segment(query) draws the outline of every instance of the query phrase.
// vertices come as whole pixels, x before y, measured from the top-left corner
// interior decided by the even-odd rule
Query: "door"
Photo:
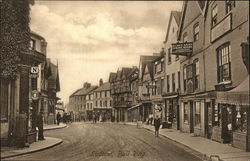
[[[194,133],[194,121],[193,116],[194,118],[193,105],[193,101],[189,101],[190,107],[190,133]]]
[[[213,103],[209,102],[206,102],[205,105],[205,134],[206,138],[211,139],[212,133],[212,123],[213,117],[212,119],[213,115],[212,106],[211,104]]]
[[[232,141],[232,133],[234,129],[235,125],[235,116],[234,118],[235,114],[235,106],[227,105],[223,105],[222,110],[222,138],[224,143],[231,143]]]

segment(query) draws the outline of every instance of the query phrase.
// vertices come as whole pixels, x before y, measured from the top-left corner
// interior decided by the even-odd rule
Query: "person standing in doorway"
[[[155,137],[159,137],[159,130],[161,123],[160,119],[158,115],[157,114],[155,119],[154,119],[155,133]]]
[[[37,121],[38,133],[38,140],[45,140],[43,133],[43,117],[42,112],[40,112],[37,117]]]
[[[57,125],[61,124],[60,123],[61,118],[61,114],[58,112],[56,117],[57,121]]]

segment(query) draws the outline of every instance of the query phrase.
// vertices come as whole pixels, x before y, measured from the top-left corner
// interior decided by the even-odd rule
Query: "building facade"
[[[170,17],[167,30],[165,41],[163,42],[166,53],[165,60],[165,82],[164,93],[162,94],[164,98],[165,104],[165,121],[167,122],[167,126],[173,127],[174,129],[179,130],[180,126],[179,106],[179,102],[180,80],[180,59],[178,55],[172,55],[171,52],[171,44],[176,42],[177,40],[177,32],[179,27],[181,15],[181,12],[177,11],[171,11]]]
[[[193,52],[180,57],[181,90],[180,101],[181,106],[180,113],[181,131],[192,133],[195,135],[206,137],[224,143],[232,143],[233,146],[247,149],[247,127],[247,114],[248,116],[247,107],[249,104],[244,104],[238,99],[229,98],[226,100],[234,100],[233,102],[229,101],[225,103],[225,96],[231,97],[224,93],[236,90],[240,83],[248,77],[248,73],[242,60],[241,54],[242,50],[241,44],[247,41],[249,26],[249,12],[248,2],[238,1],[186,1],[183,7],[181,21],[179,28],[178,39],[179,42],[191,42],[193,45]]]
[[[113,118],[112,111],[112,103],[111,90],[111,86],[109,82],[105,82],[104,84],[101,78],[99,82],[99,87],[93,91],[94,98],[93,102],[94,104],[93,109],[96,116],[99,120],[101,122],[108,121],[112,121],[112,116]]]

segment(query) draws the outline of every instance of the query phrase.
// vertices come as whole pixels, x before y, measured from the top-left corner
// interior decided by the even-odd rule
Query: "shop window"
[[[175,92],[176,87],[175,78],[175,73],[173,73],[172,76],[172,92]]]
[[[195,108],[195,125],[196,127],[200,127],[201,125],[201,113],[200,115],[201,109],[201,103],[199,102],[194,102]]]
[[[193,28],[194,39],[194,43],[195,42],[199,40],[199,23],[196,23]]]
[[[219,105],[220,104],[215,104],[214,109],[214,119],[213,123],[214,121],[214,126],[216,126],[220,127],[221,123],[221,111]]]
[[[189,109],[188,111],[188,103],[185,102],[184,105],[184,123],[188,124],[189,122],[189,120],[188,115],[189,117],[188,113]]]
[[[225,43],[227,44],[224,44],[217,49],[217,67],[218,81],[219,83],[222,82],[230,81],[231,79],[231,48],[230,43]]]
[[[212,22],[211,23],[213,28],[217,23],[218,22],[217,17],[218,9],[217,4],[212,10],[212,19],[211,20]]]
[[[245,133],[247,132],[247,108],[249,108],[249,106],[237,106],[236,109],[236,129],[234,130]]]
[[[230,12],[233,8],[234,6],[235,8],[235,0],[226,0],[226,14]]]
[[[199,62],[197,58],[194,62],[194,89],[199,89]]]

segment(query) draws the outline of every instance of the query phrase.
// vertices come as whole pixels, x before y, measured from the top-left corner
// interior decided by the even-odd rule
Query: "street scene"
[[[1,160],[21,160],[110,161],[245,161],[250,161],[249,52],[249,1],[226,0],[222,1],[90,1],[0,0],[0,27],[0,91],[1,123]]]

